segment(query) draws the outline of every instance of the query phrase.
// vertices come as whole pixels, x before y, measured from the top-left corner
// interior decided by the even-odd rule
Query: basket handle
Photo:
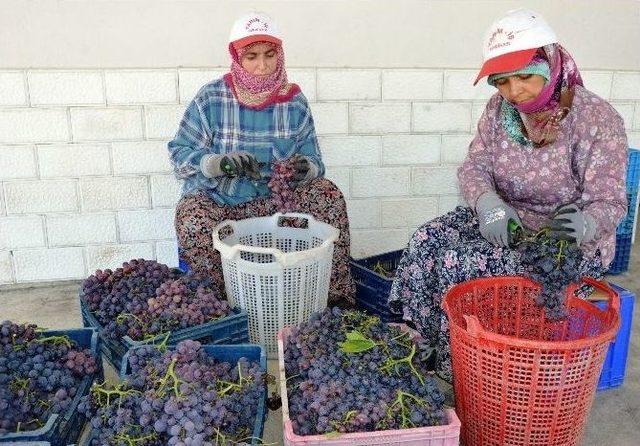
[[[228,226],[230,226],[235,233],[237,229],[236,221],[234,220],[224,220],[214,227],[213,232],[213,238],[214,242],[217,241],[221,241],[219,234],[222,229]]]
[[[278,220],[281,218],[297,218],[307,220],[310,224],[318,222],[313,216],[309,214],[292,212],[286,213],[277,213],[272,216],[275,222],[275,225],[278,226]],[[319,246],[325,250],[330,244],[335,242],[339,238],[340,230],[332,226],[331,227],[331,233],[323,243]],[[301,228],[291,228],[294,229],[303,229]]]
[[[464,320],[465,319],[467,330],[466,330],[469,335],[475,338],[481,338],[485,331],[476,315],[463,315]]]
[[[291,212],[283,213],[278,212],[272,215],[272,217],[274,220],[275,226],[280,227],[278,223],[279,223],[280,218],[295,218],[305,220],[310,223],[312,223],[316,221],[312,215],[303,213]],[[292,227],[292,229],[302,229],[298,228]]]
[[[229,247],[229,256],[236,257],[239,253],[246,252],[256,254],[268,254],[273,256],[279,261],[277,262],[283,263],[283,258],[284,252],[277,248],[270,248],[237,244],[232,247]]]
[[[225,220],[214,227],[212,235],[213,243],[214,248],[220,252],[223,257],[228,258],[235,258],[242,252],[246,252],[256,254],[268,254],[274,256],[278,261],[282,263],[284,254],[280,249],[274,248],[259,247],[237,244],[233,246],[229,246],[220,239],[220,231],[229,225],[236,233],[237,229],[236,221],[232,220]]]
[[[581,279],[585,283],[605,293],[608,297],[609,308],[614,310],[616,312],[620,312],[620,299],[619,295],[608,283],[604,281],[600,281],[590,277],[585,277]]]

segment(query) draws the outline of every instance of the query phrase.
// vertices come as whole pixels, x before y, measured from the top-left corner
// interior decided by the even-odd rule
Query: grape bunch
[[[177,279],[163,283],[156,291],[156,297],[148,299],[148,314],[151,320],[150,333],[159,333],[163,331],[179,329],[202,324],[230,314],[231,310],[228,301],[220,299],[213,282],[209,279],[197,274],[187,274]]]
[[[165,265],[152,260],[135,259],[124,263],[122,267],[114,271],[108,270],[103,271],[99,270],[93,275],[83,281],[81,291],[83,300],[105,329],[104,333],[109,337],[116,338],[129,334],[136,334],[142,331],[143,322],[137,316],[146,311],[148,306],[147,299],[155,295],[155,290],[164,282],[180,276],[179,270],[171,269]]]
[[[526,275],[535,281],[541,284],[541,292],[536,298],[536,303],[544,308],[548,318],[554,320],[560,319],[567,316],[565,304],[567,287],[571,284],[579,283],[581,279],[580,267],[582,262],[582,252],[576,244],[561,240],[551,239],[543,235],[519,244],[517,248],[521,256],[521,261]]]
[[[253,429],[257,415],[258,401],[264,397],[265,384],[260,364],[241,358],[235,365],[217,360],[207,355],[198,342],[188,340],[177,344],[174,350],[162,352],[154,346],[143,346],[133,351],[130,357],[130,373],[119,386],[94,385],[90,394],[81,401],[79,409],[90,418],[92,445],[115,444],[132,444],[150,446],[178,445],[207,446],[251,443]]]
[[[152,260],[134,259],[115,270],[98,271],[83,282],[81,292],[82,299],[104,328],[103,334],[112,339],[120,338],[126,335],[135,340],[144,340],[166,332],[201,324],[230,314],[231,310],[227,301],[223,299],[210,279],[195,273],[184,274],[177,270]]]
[[[50,414],[61,413],[69,408],[84,377],[91,376],[98,371],[99,366],[89,350],[83,350],[66,336],[45,336],[36,325],[18,324],[8,321],[0,323],[0,440],[3,434],[33,430],[44,426]]]
[[[397,327],[382,323],[377,317],[371,317],[357,311],[344,311],[336,307],[313,315],[308,322],[293,328],[286,342],[284,355],[290,414],[294,431],[297,435],[311,435],[411,428],[447,424],[446,416],[443,410],[444,396],[421,362],[416,344],[412,342],[408,333],[403,332]]]
[[[278,212],[285,213],[295,211],[294,190],[292,186],[292,182],[295,172],[294,164],[292,159],[284,159],[274,163],[272,167],[272,175],[268,183],[271,193],[271,200]]]

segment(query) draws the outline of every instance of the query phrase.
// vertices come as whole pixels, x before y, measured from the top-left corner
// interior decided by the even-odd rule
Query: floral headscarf
[[[546,59],[550,67],[550,78],[538,96],[530,102],[519,104],[512,104],[507,101],[503,101],[501,111],[503,124],[508,134],[515,140],[525,145],[532,145],[539,147],[552,143],[556,140],[559,129],[560,123],[570,111],[573,89],[577,85],[583,86],[583,82],[577,67],[571,55],[559,44],[552,44],[540,48],[536,56]],[[526,137],[522,131],[526,129]]]
[[[260,110],[274,103],[285,102],[289,100],[300,91],[299,87],[295,84],[288,83],[284,60],[284,52],[282,46],[269,42],[256,42],[245,47],[237,49],[231,43],[229,49],[232,59],[230,72],[225,75],[225,79],[238,101],[243,105],[253,109]],[[274,73],[265,76],[249,74],[241,65],[242,55],[249,51],[254,44],[264,43],[272,47],[276,52],[277,61]]]

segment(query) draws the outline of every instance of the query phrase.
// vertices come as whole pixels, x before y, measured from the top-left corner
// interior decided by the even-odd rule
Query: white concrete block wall
[[[12,255],[11,251],[7,250],[0,250],[0,284],[10,283],[14,282],[12,262]]]
[[[0,146],[0,178],[14,179],[15,178],[37,178],[36,169],[35,147],[26,145],[24,146]]]
[[[155,243],[155,247],[156,257],[157,261],[169,265],[178,265],[179,260],[177,251],[178,249],[177,240],[172,240],[170,241],[160,241]]]
[[[20,248],[41,247],[45,247],[45,240],[43,228],[43,217],[36,215],[24,215],[26,216],[4,217],[0,217],[0,250],[12,248]]]
[[[173,174],[169,174],[165,175],[155,175],[151,176],[151,191],[152,207],[171,207],[176,205],[180,197],[182,182],[177,179]]]
[[[142,111],[140,107],[118,108],[70,108],[71,125],[71,129],[73,136],[73,141],[91,141],[136,140],[141,140],[143,135],[142,122]]]
[[[106,71],[105,76],[106,98],[109,104],[161,103],[168,103],[177,102],[178,93],[177,86],[177,73],[173,70],[157,70],[129,71],[124,70],[120,71]]]
[[[179,93],[180,103],[188,104],[202,87],[206,84],[224,75],[229,70],[219,69],[178,69],[179,89]]]
[[[438,164],[441,156],[441,135],[419,135],[387,135],[383,137],[383,150],[382,161],[384,165],[430,164]]]
[[[145,134],[147,139],[172,139],[177,131],[176,123],[179,123],[187,106],[181,105],[170,105],[168,106],[145,106],[145,125],[146,123]]]
[[[37,152],[39,174],[41,178],[74,178],[83,176],[108,175],[112,173],[110,150],[110,144],[92,143],[86,143],[83,144],[37,145]]]
[[[117,242],[116,220],[114,213],[105,214],[91,213],[92,214],[68,215],[53,215],[47,216],[47,232],[48,242],[50,246],[69,246],[86,245],[100,243],[113,243]]]
[[[63,108],[49,109],[25,108],[2,108],[0,111],[0,142],[13,143],[40,142],[54,142],[69,141],[70,137],[70,130],[68,124],[68,119],[67,110]]]
[[[21,282],[78,279],[84,278],[86,271],[82,247],[70,247],[65,248],[32,249],[26,250],[18,249],[13,251],[13,259],[15,270],[16,281]]]
[[[72,212],[78,210],[78,205],[77,182],[71,179],[62,179],[58,180],[35,180],[8,182],[4,184],[5,191],[6,209],[8,214],[38,213],[59,212]]]
[[[131,211],[123,211],[118,213],[118,225],[121,238],[123,242],[137,242],[137,241],[170,239],[175,238],[174,221],[174,210],[170,208],[166,209],[141,210]]]
[[[27,103],[26,82],[25,73],[21,71],[5,71],[0,73],[0,106],[19,106],[26,105]]]
[[[32,106],[47,105],[105,105],[105,96],[103,86],[103,74],[98,71],[32,71],[27,74],[30,102]]]
[[[122,174],[166,173],[171,172],[171,164],[167,152],[167,141],[143,141],[141,142],[118,142],[112,144],[112,151],[113,169],[115,175]]]
[[[188,104],[203,85],[227,72],[227,67],[169,69],[24,69],[0,70],[0,284],[82,278],[100,268],[114,268],[130,258],[155,258],[172,266],[177,264],[174,215],[182,184],[172,175],[166,149]],[[351,224],[352,256],[362,257],[403,247],[417,226],[463,203],[456,182],[456,172],[474,135],[478,119],[494,90],[483,81],[476,87],[471,86],[475,69],[327,68],[302,67],[288,69],[289,80],[298,83],[310,102],[328,177],[340,187],[346,199]],[[587,87],[612,103],[624,118],[630,144],[640,148],[640,72],[595,70],[582,72]]]
[[[149,259],[154,258],[153,244],[149,243],[136,243],[132,244],[119,244],[97,245],[87,246],[85,249],[88,275],[99,269],[114,269],[122,266],[122,263],[135,258],[142,258]]]
[[[111,177],[95,178],[91,177],[80,180],[81,201],[82,211],[95,211],[119,209],[131,209],[149,207],[149,202],[148,177],[126,177]]]
[[[329,69],[319,69],[317,79],[317,98],[319,101],[328,100],[379,100],[381,95],[380,82],[380,70],[369,70],[347,69],[343,70]]]

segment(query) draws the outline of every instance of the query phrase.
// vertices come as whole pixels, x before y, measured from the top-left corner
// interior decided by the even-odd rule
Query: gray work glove
[[[209,178],[224,176],[234,177],[239,176],[246,176],[255,179],[261,179],[259,165],[256,159],[251,153],[244,151],[237,151],[222,155],[206,155],[201,159],[200,166],[204,175]]]
[[[509,235],[508,224],[510,219],[514,220],[518,225],[523,226],[516,211],[508,205],[494,192],[490,191],[481,195],[477,201],[476,206],[476,211],[478,216],[480,232],[484,238],[494,245],[504,247],[509,246]]]
[[[295,188],[300,185],[308,182],[312,180],[318,176],[318,170],[317,166],[306,157],[299,155],[295,155],[293,158],[293,163],[295,170],[292,183]]]
[[[575,243],[579,246],[584,242],[592,241],[595,236],[597,224],[591,215],[582,211],[574,204],[559,207],[553,215],[550,226],[551,228],[550,237]]]

